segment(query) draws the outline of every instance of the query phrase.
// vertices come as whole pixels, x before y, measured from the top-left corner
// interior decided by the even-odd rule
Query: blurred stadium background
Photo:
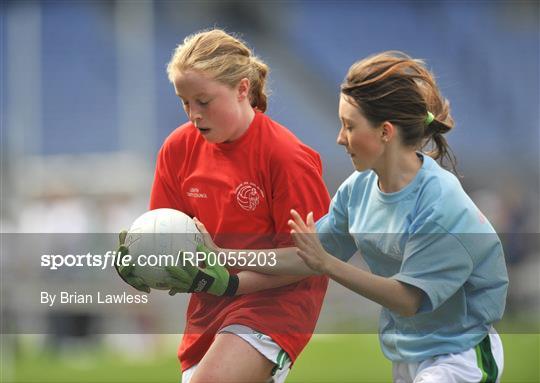
[[[505,341],[506,361],[504,382],[539,382],[540,338],[540,250],[538,238],[540,230],[539,2],[535,1],[156,1],[1,1],[1,20],[1,233],[114,233],[127,226],[146,209],[157,149],[168,133],[187,119],[166,77],[165,67],[175,46],[188,34],[214,25],[240,34],[271,67],[269,115],[291,129],[297,136],[321,153],[325,168],[325,179],[331,194],[353,169],[349,160],[334,142],[339,126],[337,106],[339,84],[351,64],[360,57],[395,48],[426,60],[437,76],[442,92],[450,99],[457,124],[448,137],[456,155],[464,186],[504,239],[511,282],[506,318],[498,327]],[[1,382],[176,382],[179,377],[175,356],[178,334],[93,334],[84,316],[77,323],[69,309],[62,315],[50,318],[45,310],[32,313],[37,319],[55,324],[49,334],[1,335]],[[332,284],[321,317],[321,324],[341,335],[317,334],[291,373],[290,382],[333,381],[383,382],[390,380],[390,364],[382,357],[375,335],[364,329],[372,328],[380,308]],[[6,315],[7,291],[22,288],[2,284],[2,325],[17,326],[16,319]],[[2,245],[2,261],[9,257]],[[345,335],[349,327],[356,334]]]

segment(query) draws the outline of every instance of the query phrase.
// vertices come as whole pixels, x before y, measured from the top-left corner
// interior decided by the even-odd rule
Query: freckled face
[[[351,98],[342,94],[340,98],[339,107],[339,115],[342,125],[337,138],[337,144],[344,146],[351,159],[356,170],[361,171],[374,168],[377,161],[382,155],[384,150],[384,146],[381,140],[381,136],[380,129],[373,126],[364,116],[361,111]]]
[[[220,143],[232,141],[241,136],[245,129],[241,125],[241,117],[242,111],[237,88],[233,88],[215,80],[204,74],[196,71],[186,71],[178,74],[174,80],[174,85],[176,93],[181,99],[184,109],[189,119],[195,126],[203,136],[207,140],[214,143]]]

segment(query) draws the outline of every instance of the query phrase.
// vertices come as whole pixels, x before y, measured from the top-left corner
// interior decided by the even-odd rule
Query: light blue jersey
[[[392,278],[417,287],[425,293],[418,313],[411,317],[404,317],[383,307],[381,315],[379,333],[383,352],[390,360],[400,362],[416,362],[441,354],[461,352],[477,345],[486,336],[491,324],[501,318],[504,311],[508,281],[502,246],[493,228],[464,191],[456,177],[442,168],[430,157],[423,155],[423,165],[413,180],[403,189],[395,193],[382,193],[378,186],[378,177],[373,171],[355,172],[342,184],[334,197],[328,214],[317,222],[317,230],[325,250],[346,262],[358,249],[374,274]]]

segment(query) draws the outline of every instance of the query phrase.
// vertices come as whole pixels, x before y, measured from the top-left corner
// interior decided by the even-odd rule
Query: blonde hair
[[[250,89],[249,100],[252,107],[256,108],[262,112],[266,111],[267,107],[266,78],[269,72],[269,68],[264,62],[254,55],[248,46],[238,38],[218,29],[213,29],[193,34],[185,38],[182,44],[177,46],[167,67],[168,78],[172,83],[177,74],[185,71],[192,70],[207,74],[217,81],[232,87],[236,86],[242,78],[247,78],[250,83]]]
[[[449,101],[441,95],[433,75],[426,67],[422,60],[414,59],[404,53],[397,51],[387,51],[366,58],[353,64],[350,68],[341,89],[342,93],[352,98],[359,107],[367,120],[376,125],[388,120],[396,125],[400,133],[404,145],[422,148],[429,146],[433,148],[427,154],[444,164],[447,159],[455,172],[455,158],[446,140],[443,135],[453,128],[454,122],[450,112]],[[433,119],[427,119],[428,112],[433,115]]]

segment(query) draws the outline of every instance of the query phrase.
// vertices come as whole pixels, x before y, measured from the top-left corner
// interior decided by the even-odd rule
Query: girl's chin
[[[202,137],[207,141],[214,144],[223,143],[224,141],[224,140],[217,137],[212,134],[202,134],[201,132]]]
[[[369,169],[365,164],[358,163],[358,162],[353,160],[352,163],[355,169],[355,170],[360,172],[365,171]]]

